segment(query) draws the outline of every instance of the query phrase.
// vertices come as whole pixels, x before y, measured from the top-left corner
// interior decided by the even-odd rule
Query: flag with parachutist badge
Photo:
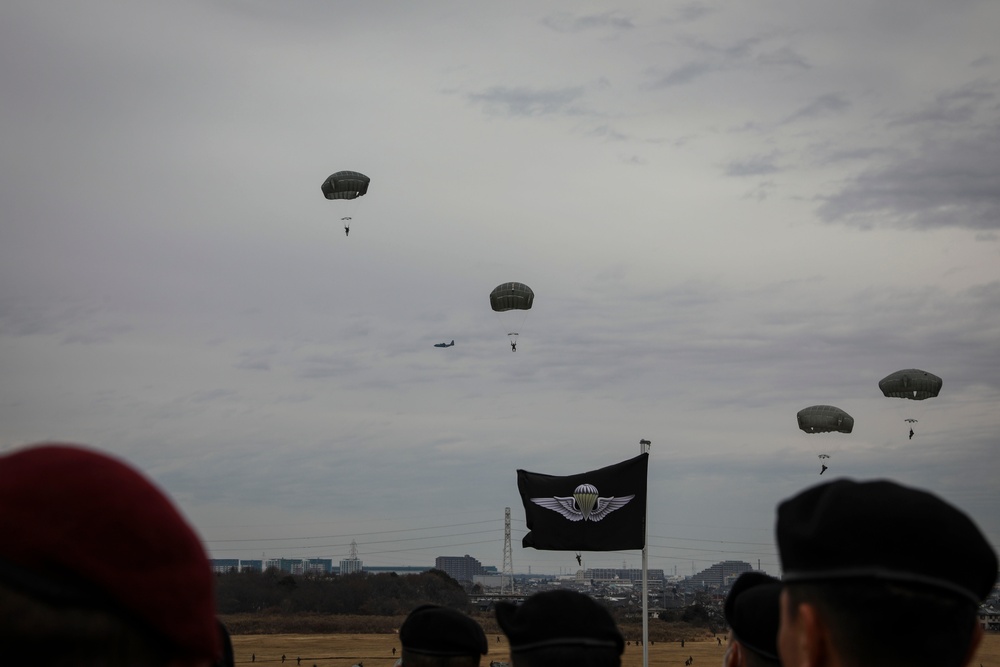
[[[521,470],[517,471],[518,487],[525,510],[528,532],[522,540],[522,546],[544,550],[607,551],[640,549],[644,548],[647,487],[648,452],[632,459],[600,469],[567,476],[555,476]]]

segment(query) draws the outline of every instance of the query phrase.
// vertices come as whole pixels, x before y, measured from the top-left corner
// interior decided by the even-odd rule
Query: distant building
[[[365,566],[364,571],[370,574],[380,574],[393,573],[399,575],[407,575],[425,573],[433,568],[429,565],[425,566]]]
[[[732,584],[738,576],[744,572],[753,571],[753,566],[749,563],[742,561],[722,561],[692,576],[689,580],[691,584],[704,587],[718,588]]]
[[[341,560],[339,564],[339,573],[342,575],[354,574],[363,572],[363,562],[357,558],[347,558]]]
[[[1000,610],[994,608],[983,604],[979,609],[978,615],[979,623],[983,630],[990,631],[996,631],[1000,630]]]
[[[619,581],[642,582],[642,569],[590,568],[584,570],[583,577],[585,579],[602,582],[609,581]],[[658,586],[664,581],[664,571],[661,569],[647,569],[647,579],[648,585],[655,581]]]
[[[443,571],[457,581],[462,582],[473,582],[475,576],[487,574],[481,563],[476,559],[468,555],[463,556],[440,556],[435,559],[435,568]]]
[[[331,559],[297,559],[273,558],[271,559],[211,559],[210,563],[213,572],[221,574],[233,571],[242,572],[248,572],[252,571],[261,572],[265,569],[272,569],[291,574],[329,574],[333,568]]]
[[[331,574],[333,569],[332,559],[311,558],[313,559],[302,559],[301,564],[301,574],[322,575]]]
[[[227,573],[234,570],[236,571],[240,571],[240,559],[212,559],[211,562],[212,572],[219,574]]]
[[[352,541],[350,556],[340,561],[339,572],[342,575],[346,575],[360,573],[363,571],[363,564],[358,555],[356,541]]]
[[[484,574],[474,575],[472,580],[474,584],[480,585],[485,589],[500,589],[503,583],[501,575],[493,573],[495,574]]]

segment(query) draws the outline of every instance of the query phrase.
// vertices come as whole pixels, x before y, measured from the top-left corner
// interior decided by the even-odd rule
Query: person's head
[[[603,606],[584,594],[567,590],[553,590],[535,594],[520,605],[501,602],[496,605],[496,619],[509,640],[513,666],[518,667],[616,667],[620,665],[625,642],[610,613]]]
[[[480,624],[470,617],[454,609],[433,605],[422,605],[412,610],[400,628],[399,636],[402,647],[400,663],[403,667],[478,667],[482,655],[488,654],[488,646],[485,634]]]
[[[988,596],[998,576],[997,556],[971,518],[933,494],[884,480],[865,482],[838,480],[806,490],[778,506],[776,535],[783,572],[779,653],[784,667],[831,664],[831,658],[846,664],[919,667],[960,667],[970,660],[982,635],[976,617],[979,603]]]
[[[724,667],[773,667],[780,664],[777,653],[777,639],[780,619],[779,600],[782,586],[780,581],[761,572],[744,572],[734,583],[726,599],[724,606],[725,619],[730,627],[729,642],[723,663]]]
[[[0,456],[0,608],[0,640],[6,661],[37,665],[79,664],[108,665],[211,665],[223,659],[222,638],[216,617],[212,571],[199,537],[166,496],[136,470],[115,458],[75,445],[44,444]]]

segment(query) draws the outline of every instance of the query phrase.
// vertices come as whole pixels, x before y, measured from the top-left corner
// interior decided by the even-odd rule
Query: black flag
[[[517,470],[518,487],[525,510],[528,532],[522,540],[522,546],[545,550],[604,551],[642,549],[644,545],[647,481],[648,453],[644,453],[632,459],[597,470],[561,477]]]

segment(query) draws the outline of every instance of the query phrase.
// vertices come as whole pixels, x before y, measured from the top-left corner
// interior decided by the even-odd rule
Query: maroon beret
[[[106,455],[75,445],[44,443],[0,457],[0,580],[57,604],[108,608],[136,621],[168,644],[175,657],[220,659],[222,650],[215,612],[213,573],[200,539],[163,492],[132,467]]]

